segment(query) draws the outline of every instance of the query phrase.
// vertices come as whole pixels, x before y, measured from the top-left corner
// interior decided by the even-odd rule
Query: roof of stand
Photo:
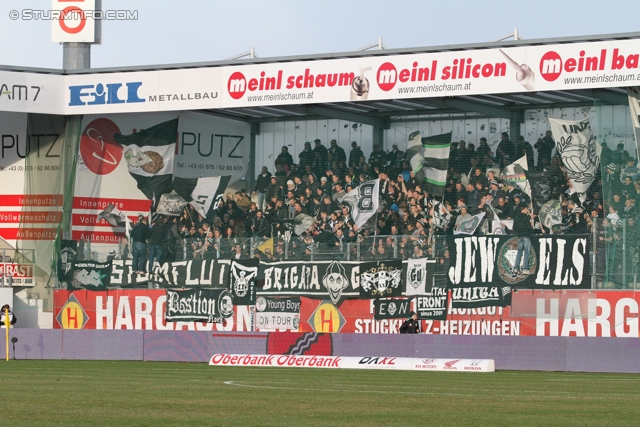
[[[201,110],[201,112],[252,123],[325,119],[340,119],[387,128],[391,122],[457,117],[477,118],[486,117],[497,117],[512,118],[514,112],[530,109],[591,106],[595,104],[604,105],[626,105],[628,101],[625,88],[601,88],[563,91],[525,92],[519,93],[422,98],[331,103],[321,103],[309,105],[287,105]],[[0,66],[0,70],[32,72],[50,74],[82,74],[168,70],[241,65],[325,60],[363,57],[447,52],[516,47],[639,39],[640,32],[529,40],[514,40],[480,43],[366,51],[360,51],[280,57],[244,59],[177,64],[98,68],[82,70],[62,70]]]

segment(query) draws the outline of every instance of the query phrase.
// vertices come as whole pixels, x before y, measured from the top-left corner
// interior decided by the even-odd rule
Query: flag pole
[[[6,350],[6,361],[9,361],[9,331],[11,323],[9,316],[9,312],[8,309],[5,309],[5,318],[4,320],[6,332],[5,346]]]

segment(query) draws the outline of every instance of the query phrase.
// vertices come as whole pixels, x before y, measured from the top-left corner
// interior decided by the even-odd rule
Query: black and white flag
[[[173,191],[168,194],[162,194],[158,203],[156,207],[156,212],[159,214],[169,216],[181,216],[183,212],[183,208],[187,205],[187,202]]]
[[[78,289],[95,290],[106,290],[110,283],[112,265],[111,261],[104,262],[90,261],[74,261],[72,268],[72,278],[71,283],[68,283],[67,289],[72,290]]]
[[[177,140],[178,124],[179,119],[176,118],[130,135],[124,135],[118,134],[114,135],[115,141],[125,146],[123,156],[125,160],[130,174],[137,181],[137,186],[149,200],[158,201],[161,195],[170,192],[173,174],[175,145]]]
[[[360,228],[377,212],[380,204],[379,189],[379,179],[366,181],[345,195],[341,202],[343,205],[347,205],[351,216],[356,226]]]
[[[490,236],[450,237],[447,242],[450,253],[450,266],[447,273],[448,288],[474,288],[477,293],[482,289],[505,286],[534,289],[587,289],[591,287],[589,247],[587,241],[587,236],[577,235],[556,236],[538,235],[523,237],[530,240],[531,250],[526,259],[523,249],[518,257],[518,236]],[[495,290],[496,296],[501,292]]]
[[[111,202],[103,211],[98,214],[97,219],[99,221],[103,219],[108,222],[111,226],[116,227],[125,227],[127,222],[129,221],[125,213],[116,208]]]
[[[234,297],[234,305],[254,305],[256,302],[256,288],[255,283],[258,272],[259,264],[259,259],[249,259],[245,260],[232,260],[229,278],[229,290]]]
[[[360,299],[370,299],[394,296],[401,296],[403,291],[402,280],[402,260],[391,260],[389,261],[382,261],[362,263],[360,267]]]
[[[577,193],[585,194],[593,182],[599,169],[601,148],[594,137],[590,125],[589,117],[578,121],[569,121],[550,118],[551,131],[556,142],[556,149],[561,158],[564,165],[564,171],[573,184],[573,187]],[[584,202],[584,196],[580,198]]]
[[[444,134],[425,137],[422,136],[420,131],[416,131],[409,135],[406,156],[416,177],[416,181],[432,196],[443,196],[446,183],[450,151],[452,132]]]
[[[416,312],[419,319],[434,320],[446,320],[448,308],[448,291],[446,287],[433,287],[429,295],[425,295],[416,297]]]
[[[374,317],[376,320],[400,318],[409,318],[409,314],[411,311],[411,306],[412,298],[395,298],[393,299],[378,299],[374,300]]]
[[[451,289],[452,301],[452,308],[475,308],[492,306],[505,307],[511,305],[512,297],[512,288],[509,286],[493,285],[489,284],[485,286],[470,286]]]
[[[227,176],[219,176],[195,178],[185,178],[175,177],[172,186],[173,190],[188,203],[193,206],[200,215],[206,217],[210,210],[215,206],[214,202],[217,202],[222,196],[231,178],[231,175]]]
[[[435,264],[435,260],[430,260],[426,258],[421,258],[417,259],[410,259],[406,261],[406,273],[405,277],[406,287],[405,295],[410,296],[425,295],[430,293],[433,285],[433,275]]]
[[[165,316],[167,322],[194,322],[221,323],[234,314],[233,296],[227,290],[200,289],[178,290],[167,289],[166,298],[166,309]]]

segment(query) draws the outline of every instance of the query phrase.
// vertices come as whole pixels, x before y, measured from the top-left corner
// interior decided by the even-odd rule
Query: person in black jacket
[[[518,247],[515,262],[513,268],[514,274],[532,274],[529,270],[529,260],[531,249],[531,242],[529,237],[532,233],[533,229],[533,213],[531,213],[526,205],[519,205],[518,210],[514,215],[514,221],[513,230],[518,236]],[[520,268],[522,263],[525,268]]]
[[[135,274],[144,274],[145,270],[147,251],[146,241],[149,236],[149,229],[145,218],[142,214],[138,214],[138,221],[136,225],[131,231],[130,237],[133,245],[133,254],[132,268]]]
[[[403,322],[403,323],[400,327],[400,334],[407,334],[420,333],[420,323],[417,319],[417,314],[411,310],[409,319]]]
[[[267,190],[270,184],[272,175],[271,174],[266,166],[263,166],[262,169],[261,174],[258,175],[256,179],[255,190],[253,191],[253,195],[258,194],[258,209],[262,210],[265,208],[264,204],[266,196]]]

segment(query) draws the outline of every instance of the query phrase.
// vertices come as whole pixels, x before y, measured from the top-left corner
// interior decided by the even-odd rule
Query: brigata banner
[[[359,271],[361,263],[356,261],[317,261],[311,262],[287,261],[274,263],[260,263],[260,270],[259,277],[264,277],[264,286],[257,289],[257,295],[262,296],[305,296],[319,298],[329,298],[335,305],[345,298],[359,298]]]
[[[320,368],[341,369],[413,370],[444,371],[481,372],[495,372],[495,360],[487,359],[430,359],[395,357],[386,357],[364,356],[360,357],[301,355],[263,355],[241,354],[215,354],[210,358],[209,366],[237,366],[286,367]]]
[[[300,318],[300,298],[286,298],[262,297],[257,298],[255,309],[255,327],[256,331],[298,331]]]
[[[178,290],[168,289],[166,297],[166,311],[165,320],[171,322],[196,322],[221,323],[226,319],[232,316],[234,312],[233,305],[233,297],[227,290],[200,289]]]
[[[477,300],[474,295],[487,293],[491,295],[501,293],[504,287],[544,289],[587,289],[591,288],[589,249],[586,236],[579,235],[555,236],[536,235],[525,237],[530,240],[531,248],[528,259],[524,259],[524,250],[520,258],[520,266],[515,266],[518,259],[518,241],[522,238],[513,236],[459,237],[450,237],[448,243],[451,259],[447,277],[448,287],[453,288],[474,288],[469,298]],[[454,301],[458,299],[454,293]]]
[[[249,306],[233,306],[234,314],[220,323],[199,322],[183,321],[165,321],[167,290],[151,290],[147,289],[127,290],[113,290],[92,292],[80,291],[55,290],[53,314],[54,318],[54,329],[92,329],[159,330],[227,331],[253,331],[253,308]]]

